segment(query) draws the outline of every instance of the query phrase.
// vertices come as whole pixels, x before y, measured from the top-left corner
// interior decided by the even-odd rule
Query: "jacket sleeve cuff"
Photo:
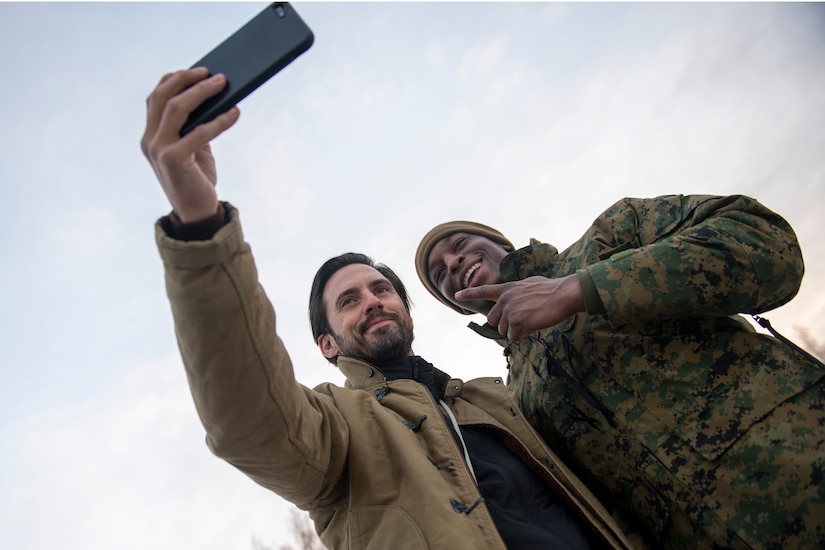
[[[582,291],[586,312],[591,315],[602,315],[608,313],[599,296],[597,288],[590,274],[587,269],[579,269],[576,272]]]
[[[169,234],[171,223],[169,216],[165,216],[157,221],[155,225],[155,239],[163,262],[169,267],[192,269],[198,269],[225,262],[234,254],[248,248],[244,240],[238,210],[229,203],[223,202],[226,219],[226,223],[209,239],[205,240],[183,241]]]
[[[161,220],[162,227],[168,236],[173,239],[187,242],[190,241],[203,241],[211,239],[228,221],[227,211],[223,203],[219,203],[216,212],[210,217],[204,220],[193,223],[184,223],[174,211]]]

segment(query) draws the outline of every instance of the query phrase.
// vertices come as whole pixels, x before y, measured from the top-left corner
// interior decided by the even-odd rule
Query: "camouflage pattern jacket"
[[[563,251],[537,241],[506,256],[500,265],[504,282],[535,276],[561,277],[574,273],[598,294],[600,314],[581,313],[519,341],[508,341],[490,327],[471,324],[472,329],[503,344],[510,374],[509,387],[530,421],[579,474],[605,493],[605,499],[634,513],[654,538],[662,533],[673,499],[712,500],[712,485],[702,482],[695,464],[714,463],[745,431],[783,401],[815,383],[824,373],[777,339],[757,333],[738,313],[759,313],[783,305],[796,294],[803,274],[801,250],[788,222],[749,197],[669,196],[652,199],[623,199],[606,210],[577,242]]]

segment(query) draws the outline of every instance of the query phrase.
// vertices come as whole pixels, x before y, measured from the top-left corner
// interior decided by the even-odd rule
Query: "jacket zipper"
[[[460,440],[466,463],[471,474],[478,488],[478,483],[467,448],[467,447],[459,426],[455,417],[448,405],[443,400],[439,400],[440,404],[446,412]]]

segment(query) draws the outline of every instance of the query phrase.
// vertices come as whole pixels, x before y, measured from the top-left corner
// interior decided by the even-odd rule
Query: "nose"
[[[365,312],[370,312],[374,309],[383,309],[383,304],[379,298],[373,292],[368,292],[364,301]]]
[[[446,268],[450,273],[454,273],[460,266],[463,262],[464,259],[463,254],[452,253],[448,253],[444,259]]]

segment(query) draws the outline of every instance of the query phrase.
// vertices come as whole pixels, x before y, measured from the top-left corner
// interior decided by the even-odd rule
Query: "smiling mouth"
[[[375,316],[371,318],[367,318],[363,323],[361,333],[364,334],[376,326],[385,324],[388,321],[394,321],[396,320],[393,316],[383,315]]]
[[[466,289],[469,285],[471,278],[475,271],[481,266],[482,262],[479,261],[469,267],[462,280],[463,286],[461,287]]]
[[[369,330],[377,326],[385,324],[391,321],[391,319],[387,318],[382,318],[376,320],[368,325],[367,330]]]

